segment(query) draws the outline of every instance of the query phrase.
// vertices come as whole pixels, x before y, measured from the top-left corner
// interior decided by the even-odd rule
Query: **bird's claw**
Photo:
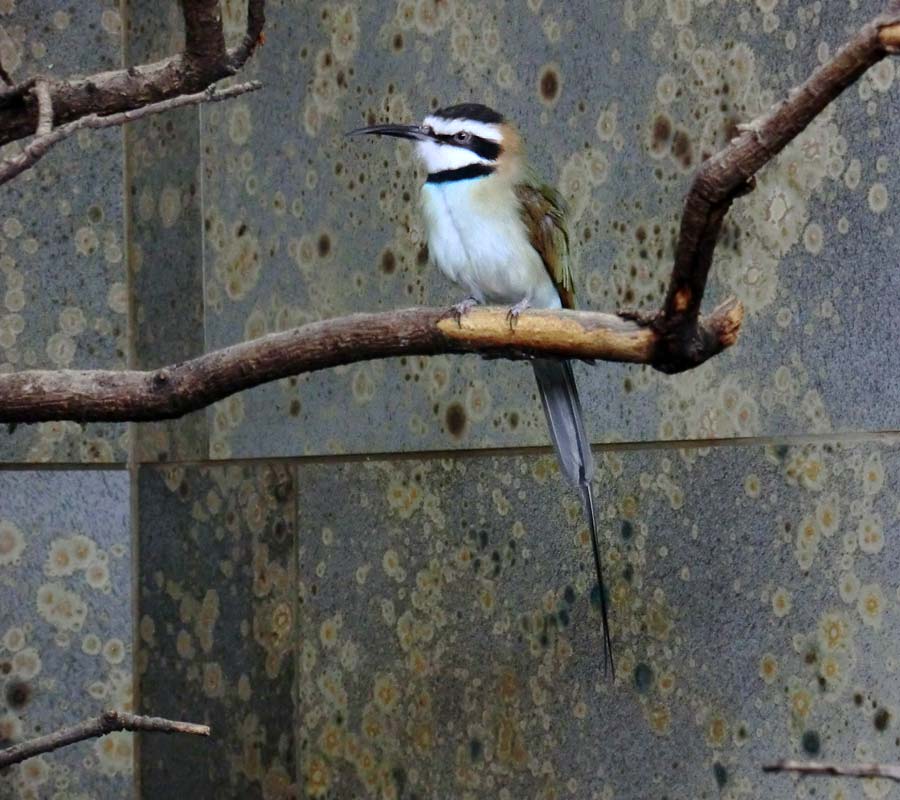
[[[526,298],[512,306],[507,310],[506,318],[509,325],[510,331],[514,331],[516,327],[521,312],[529,308],[530,306],[530,301]]]
[[[461,327],[461,318],[470,312],[472,308],[476,306],[478,301],[475,298],[469,297],[453,305],[450,310],[450,314],[454,319],[459,327]]]

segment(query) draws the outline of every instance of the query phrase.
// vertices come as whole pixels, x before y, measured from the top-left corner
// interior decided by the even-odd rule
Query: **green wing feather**
[[[575,292],[569,252],[569,239],[565,219],[567,211],[563,198],[555,189],[536,180],[529,180],[515,186],[515,192],[520,202],[520,213],[528,231],[531,244],[540,255],[551,279],[559,292],[563,308],[575,308]]]

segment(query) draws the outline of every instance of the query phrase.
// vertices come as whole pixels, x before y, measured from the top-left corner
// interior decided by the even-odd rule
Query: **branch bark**
[[[185,362],[153,371],[25,371],[0,375],[0,422],[13,423],[68,419],[83,421],[145,421],[172,418],[197,410],[232,394],[273,380],[360,361],[404,355],[432,355],[442,353],[475,353],[514,359],[545,356],[654,364],[661,339],[654,330],[611,314],[571,311],[526,311],[511,331],[503,308],[476,308],[457,322],[446,309],[415,308],[378,314],[361,314],[314,323],[209,353]],[[710,355],[734,343],[743,313],[740,304],[729,300],[700,323],[709,334]]]
[[[882,765],[875,763],[868,763],[843,766],[834,764],[818,762],[802,762],[790,760],[783,760],[762,767],[763,771],[769,773],[792,772],[810,775],[824,775],[860,778],[883,778],[900,782],[900,766],[888,765]]]
[[[60,80],[46,79],[57,126],[94,114],[103,116],[123,112],[178,96],[201,92],[217,81],[235,74],[253,53],[260,40],[265,20],[265,0],[249,0],[246,32],[241,44],[226,50],[218,0],[182,0],[186,44],[184,52],[155,63],[95,74],[87,77]],[[37,129],[39,105],[31,90],[37,79],[31,78],[0,93],[0,145],[29,136]]]
[[[35,739],[15,745],[0,751],[0,769],[10,766],[43,753],[49,752],[86,739],[100,737],[116,731],[137,731],[175,733],[210,736],[209,726],[155,717],[142,716],[109,710],[98,717]]]
[[[0,186],[33,166],[53,147],[79,130],[87,128],[98,129],[122,125],[155,114],[186,106],[226,100],[261,88],[260,82],[250,82],[234,85],[218,91],[214,85],[199,93],[179,96],[127,111],[102,116],[95,114],[79,118],[58,128],[52,129],[52,108],[49,104],[49,93],[45,82],[37,82],[35,89],[36,93],[43,96],[41,118],[36,135],[18,155],[0,161]]]

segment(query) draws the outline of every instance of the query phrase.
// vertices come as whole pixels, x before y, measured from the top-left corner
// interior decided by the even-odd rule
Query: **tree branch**
[[[671,362],[664,371],[676,372],[691,366],[693,345],[698,336],[696,326],[716,243],[725,217],[734,199],[752,189],[752,177],[809,125],[827,106],[877,62],[900,47],[900,0],[892,0],[885,12],[869,23],[827,63],[819,68],[800,86],[790,91],[788,97],[762,116],[741,127],[742,133],[727,146],[704,163],[697,172],[685,202],[673,270],[663,309],[657,314],[646,319],[665,339],[671,352]]]
[[[40,754],[52,751],[86,739],[100,737],[116,731],[137,731],[175,733],[210,736],[209,726],[154,717],[142,716],[109,710],[98,717],[35,739],[15,745],[0,751],[0,770]]]
[[[360,361],[404,355],[432,355],[442,353],[473,353],[514,359],[544,356],[654,364],[660,340],[657,332],[611,314],[569,311],[528,311],[522,314],[514,331],[509,328],[504,308],[477,308],[458,322],[445,309],[415,308],[378,314],[361,314],[314,323],[233,346],[155,371],[26,371],[0,375],[0,422],[13,423],[68,419],[83,421],[143,421],[173,418],[204,407],[237,392],[289,376]],[[736,301],[726,302],[701,323],[711,345],[707,357],[735,342],[743,311]]]
[[[265,18],[265,0],[250,0],[248,4],[247,31],[240,45],[227,51],[225,46],[218,0],[182,0],[186,44],[184,53],[150,64],[95,74],[87,77],[64,80],[46,79],[57,124],[61,125],[92,114],[103,116],[130,110],[181,95],[198,93],[218,81],[236,73],[253,53],[260,40]],[[0,93],[0,145],[29,136],[36,130],[38,122],[38,103],[30,90],[36,81],[34,77]]]
[[[227,100],[239,95],[258,90],[262,85],[258,82],[251,82],[234,85],[218,91],[214,85],[197,94],[179,96],[128,111],[102,116],[95,114],[80,118],[52,130],[52,109],[49,105],[50,96],[45,82],[41,81],[36,84],[36,93],[44,96],[40,121],[36,137],[18,154],[0,162],[0,186],[35,165],[53,147],[79,130],[86,128],[97,129],[118,126],[155,114],[190,105]],[[43,109],[47,109],[46,119]]]
[[[248,7],[247,30],[240,45],[229,51],[229,57],[233,69],[237,70],[247,61],[257,47],[264,42],[265,10],[264,0],[249,0]]]
[[[802,762],[790,760],[783,760],[762,767],[763,771],[768,773],[793,772],[810,775],[827,775],[860,778],[883,778],[900,782],[900,766],[882,765],[875,763],[858,764],[845,766],[819,762]]]

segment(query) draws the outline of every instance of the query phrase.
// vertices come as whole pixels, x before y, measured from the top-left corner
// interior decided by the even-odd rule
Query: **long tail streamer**
[[[550,435],[563,473],[569,482],[579,490],[589,526],[596,572],[604,637],[604,663],[615,677],[611,636],[608,615],[608,602],[604,580],[591,483],[594,472],[594,461],[584,427],[582,411],[570,362],[550,359],[534,359],[532,363],[549,428]]]

